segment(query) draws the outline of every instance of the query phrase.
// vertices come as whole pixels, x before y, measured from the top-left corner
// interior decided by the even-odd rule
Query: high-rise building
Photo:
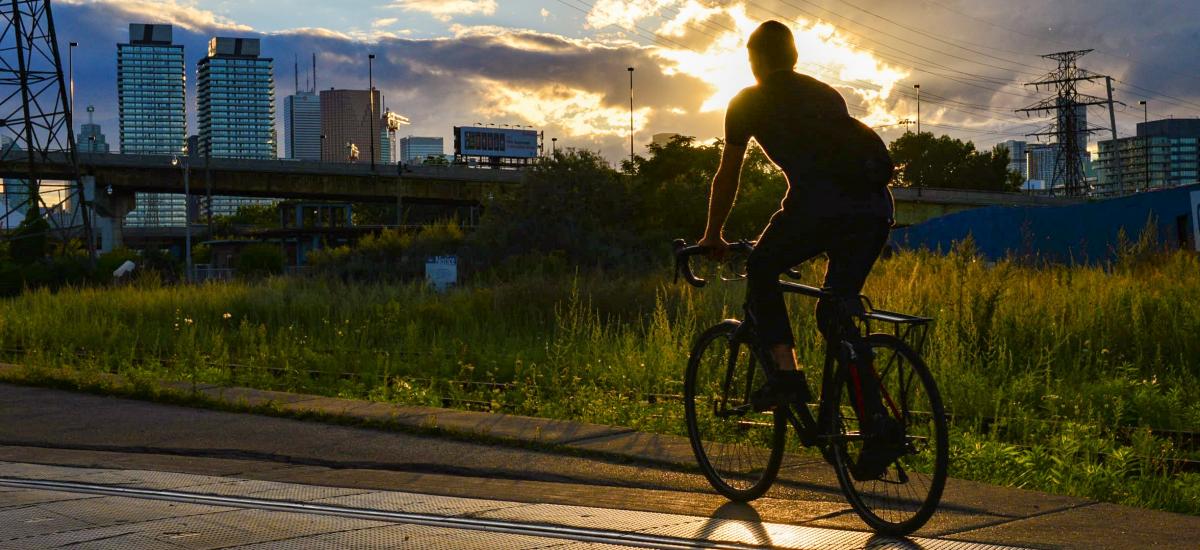
[[[314,92],[300,91],[293,95],[287,96],[284,101],[284,125],[285,157],[290,159],[305,160],[321,160],[321,115],[320,96]]]
[[[1057,171],[1059,150],[1057,144],[1027,144],[1026,148],[1027,160],[1026,172],[1030,189],[1050,189],[1054,182],[1055,175]],[[1061,182],[1056,185],[1062,186]]]
[[[200,154],[220,158],[268,159],[277,158],[275,123],[273,59],[260,57],[261,45],[259,39],[218,37],[210,40],[207,56],[199,61],[197,70],[198,120]],[[212,197],[211,215],[233,215],[241,206],[273,203],[270,199],[234,197]]]
[[[1020,173],[1022,181],[1029,180],[1028,162],[1026,156],[1027,142],[1019,140],[1007,140],[999,144],[1009,152],[1009,158],[1008,171]]]
[[[106,137],[102,132],[100,125],[92,123],[82,124],[79,134],[76,136],[77,144],[77,151],[81,153],[91,153],[106,154],[110,152],[110,146],[106,141]]]
[[[81,125],[80,131],[76,136],[76,148],[79,153],[95,153],[106,154],[110,152],[110,147],[99,125],[94,123],[94,114],[95,110],[94,106],[89,105],[86,110],[88,114],[88,123]]]
[[[1099,142],[1099,153],[1097,165],[1098,184],[1101,189],[1116,193],[1138,191],[1191,184],[1200,180],[1200,119],[1166,119],[1137,124],[1137,136]]]
[[[378,90],[333,90],[320,91],[320,98],[322,133],[325,137],[322,147],[322,160],[328,162],[352,162],[352,151],[357,151],[357,162],[370,163],[371,150],[374,150],[376,163],[382,163],[384,150],[381,137],[386,136],[385,123],[382,107],[382,96]],[[375,136],[371,131],[372,118],[374,118]]]
[[[407,164],[421,164],[430,156],[437,158],[444,156],[444,142],[442,137],[422,137],[410,135],[399,139],[400,157],[400,162]]]
[[[122,154],[170,155],[183,153],[186,136],[186,74],[183,45],[173,43],[172,25],[150,24],[129,24],[129,43],[117,45],[117,80],[119,115],[119,141]],[[137,193],[135,197],[137,206],[127,217],[126,224],[132,226],[151,227],[180,226],[186,224],[186,198],[180,194]]]
[[[218,37],[210,40],[208,56],[200,60],[198,66],[198,123],[202,155],[224,158],[273,159],[277,157],[275,125],[273,59],[260,57],[261,48],[259,39],[226,38]]]

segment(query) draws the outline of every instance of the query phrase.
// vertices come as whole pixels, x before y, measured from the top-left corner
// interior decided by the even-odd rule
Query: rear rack
[[[879,309],[869,308],[861,316],[866,326],[867,333],[872,332],[872,322],[890,325],[892,334],[909,344],[916,352],[921,353],[927,338],[929,325],[934,319]]]

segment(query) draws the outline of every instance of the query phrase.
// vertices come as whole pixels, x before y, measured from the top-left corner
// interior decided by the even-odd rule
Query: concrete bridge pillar
[[[95,231],[99,238],[97,253],[103,254],[121,247],[123,242],[122,236],[124,220],[127,214],[136,207],[135,193],[127,191],[115,191],[108,187],[98,189],[94,176],[86,175],[81,178],[84,185],[84,193],[93,206],[95,214]]]

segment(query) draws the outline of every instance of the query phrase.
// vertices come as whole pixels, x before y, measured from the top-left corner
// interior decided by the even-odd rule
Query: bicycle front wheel
[[[868,443],[862,436],[859,414],[862,404],[856,402],[855,382],[843,365],[831,402],[838,404],[830,417],[833,424],[829,433],[841,435],[833,445],[835,470],[844,493],[851,505],[864,521],[878,532],[891,535],[906,535],[922,527],[933,514],[939,502],[947,476],[948,458],[948,431],[942,401],[932,376],[922,359],[903,341],[889,334],[871,334],[867,340],[875,355],[873,366],[879,378],[884,409],[903,429],[902,437],[897,431],[884,446],[889,446],[888,463],[882,474],[865,479],[862,469],[855,470]]]
[[[737,341],[736,334],[741,323],[735,320],[727,320],[704,331],[694,346],[685,375],[685,412],[690,442],[702,472],[717,491],[731,500],[742,502],[756,499],[766,492],[775,479],[782,460],[786,430],[786,418],[779,412],[755,412],[750,405],[750,394],[765,383],[765,377],[747,344]]]

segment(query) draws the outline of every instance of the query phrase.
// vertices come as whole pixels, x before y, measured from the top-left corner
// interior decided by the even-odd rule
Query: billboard
[[[475,157],[520,158],[534,158],[538,156],[538,134],[537,130],[479,127],[455,127],[455,153],[460,156]]]

